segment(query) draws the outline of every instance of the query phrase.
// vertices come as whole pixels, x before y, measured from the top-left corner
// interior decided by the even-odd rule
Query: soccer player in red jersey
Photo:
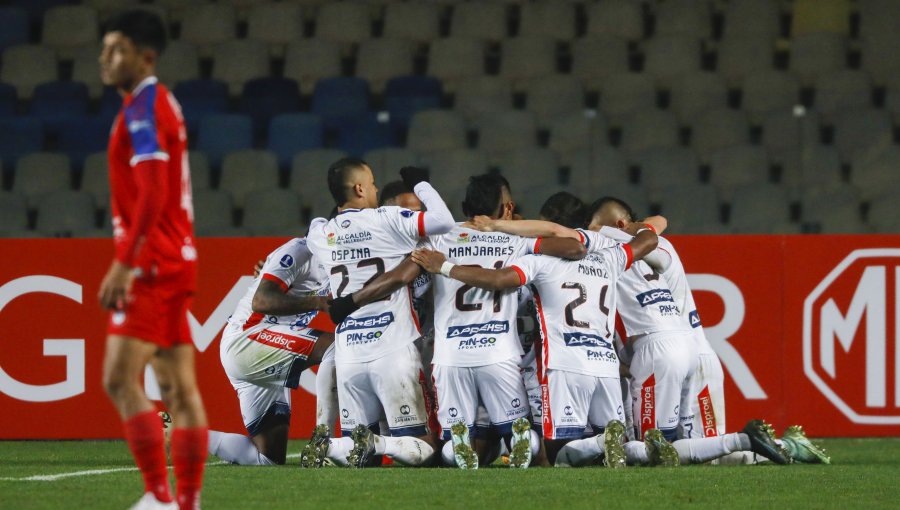
[[[100,59],[102,82],[116,87],[123,96],[123,107],[114,122],[108,150],[115,256],[99,290],[100,304],[111,310],[103,371],[105,389],[122,418],[127,442],[145,481],[145,494],[134,508],[198,508],[208,440],[207,420],[194,373],[194,350],[186,314],[195,288],[197,255],[193,240],[191,184],[187,158],[187,135],[179,105],[167,89],[154,76],[156,62],[166,43],[165,27],[159,17],[145,10],[130,10],[117,15],[106,24]],[[171,451],[176,481],[175,501],[170,493],[162,424],[153,403],[147,398],[140,383],[146,364],[151,363],[160,386],[162,398],[173,420]]]

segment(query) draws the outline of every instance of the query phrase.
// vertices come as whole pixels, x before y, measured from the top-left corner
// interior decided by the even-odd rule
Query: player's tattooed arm
[[[339,324],[348,316],[361,307],[390,295],[395,291],[413,282],[421,273],[421,268],[408,257],[392,270],[380,275],[373,281],[354,293],[336,298],[328,302],[330,318],[335,324]]]
[[[524,284],[518,272],[511,268],[489,269],[478,267],[454,265],[445,273],[443,268],[446,258],[441,252],[425,249],[419,249],[412,253],[412,259],[424,269],[431,273],[440,273],[469,285],[486,290],[499,290],[517,288]]]
[[[468,224],[475,229],[486,232],[499,232],[526,237],[552,237],[569,238],[581,241],[581,236],[573,229],[552,222],[540,220],[507,220],[493,219],[487,216],[475,216]]]
[[[251,305],[253,311],[269,315],[291,315],[311,311],[328,309],[326,296],[291,296],[277,283],[267,279],[262,279],[253,297]]]

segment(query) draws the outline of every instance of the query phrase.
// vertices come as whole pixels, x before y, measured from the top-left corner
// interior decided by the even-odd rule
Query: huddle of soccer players
[[[338,206],[330,219],[313,219],[307,238],[294,239],[271,254],[231,320],[222,342],[222,361],[240,396],[242,413],[251,437],[211,432],[210,453],[240,464],[283,463],[290,406],[285,387],[296,386],[297,371],[315,362],[316,341],[334,342],[334,369],[320,367],[317,427],[301,455],[301,466],[318,467],[327,463],[357,467],[375,465],[383,454],[402,464],[416,466],[444,464],[470,470],[494,462],[505,448],[510,466],[669,465],[724,459],[731,462],[828,461],[795,427],[780,441],[763,421],[753,420],[739,433],[725,434],[721,368],[702,331],[681,261],[670,241],[656,235],[668,226],[661,216],[636,222],[626,202],[606,197],[587,208],[576,197],[563,193],[552,196],[542,209],[542,220],[515,220],[510,183],[498,175],[471,176],[463,205],[466,222],[456,223],[422,168],[401,168],[402,182],[392,183],[388,204],[402,201],[413,208],[379,204],[372,171],[364,161],[346,157],[327,170],[327,185]],[[297,304],[288,317],[264,317],[270,312],[256,304],[267,280]],[[257,426],[280,419],[285,428],[274,459],[259,446]],[[280,352],[283,361],[269,363],[268,371],[234,371],[236,351],[260,360],[265,352]],[[432,384],[428,385],[415,340],[433,335]],[[534,311],[537,337],[527,355],[523,350],[534,338],[519,338],[529,310]],[[431,294],[433,324],[422,326],[414,305]],[[326,309],[336,325],[333,336],[315,329],[316,314]],[[321,409],[339,409],[342,438],[330,437],[336,414]],[[303,294],[316,296],[316,302],[303,305]],[[243,320],[253,313],[259,318],[249,326]],[[304,349],[287,349],[307,341]],[[629,384],[621,385],[623,371]]]
[[[337,207],[329,219],[314,219],[307,238],[294,238],[270,254],[225,328],[219,348],[223,367],[237,393],[248,435],[209,431],[194,372],[193,351],[186,315],[195,286],[196,254],[193,244],[190,174],[186,164],[186,131],[177,101],[154,76],[156,62],[165,45],[165,25],[149,11],[125,11],[106,24],[100,61],[102,80],[123,94],[123,107],[113,126],[109,151],[115,258],[100,287],[99,300],[110,312],[103,384],[123,420],[126,439],[145,480],[145,494],[133,508],[198,508],[206,450],[238,465],[284,464],[291,410],[290,390],[299,386],[301,372],[319,363],[317,425],[301,456],[301,466],[320,467],[326,462],[358,468],[378,464],[382,455],[409,466],[451,465],[470,470],[494,462],[505,449],[511,467],[649,464],[673,465],[758,454],[777,463],[829,461],[795,426],[777,443],[769,427],[754,419],[739,433],[725,434],[721,366],[704,336],[680,259],[670,242],[658,236],[667,225],[661,216],[637,222],[627,204],[611,197],[599,200],[587,212],[578,198],[564,193],[551,197],[542,210],[543,221],[515,220],[510,184],[497,174],[470,177],[463,209],[467,221],[457,224],[423,168],[405,167],[380,208],[372,171],[364,161],[347,157],[330,166],[325,180]],[[170,494],[163,434],[152,403],[145,397],[139,381],[145,365],[152,364],[172,419],[171,447],[176,479],[176,498]],[[333,438],[329,427],[339,418],[343,437]],[[421,353],[431,359],[430,377],[426,376]],[[420,316],[429,318],[424,334]]]

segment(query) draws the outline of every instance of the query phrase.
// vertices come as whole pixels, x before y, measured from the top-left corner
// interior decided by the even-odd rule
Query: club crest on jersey
[[[327,245],[330,246],[335,246],[336,242],[336,238],[335,233],[331,232],[327,234]]]
[[[482,334],[492,334],[507,333],[509,330],[509,324],[505,321],[491,321],[486,323],[465,325],[463,326],[452,326],[447,330],[447,338],[466,337]]]
[[[692,328],[696,328],[702,326],[697,310],[694,310],[689,313],[689,321]]]
[[[600,347],[608,349],[612,349],[611,343],[607,340],[599,336],[583,333],[564,333],[563,338],[565,345],[569,347]]]
[[[414,211],[412,211],[407,209],[403,209],[400,211],[400,215],[405,218],[409,218],[413,216],[415,214]]]
[[[341,222],[340,226],[345,229],[349,227],[351,225],[351,221],[349,220],[343,220],[345,221]]]
[[[393,322],[394,316],[392,312],[386,312],[379,315],[357,318],[349,317],[344,320],[337,329],[338,333],[354,330],[367,329],[382,328],[387,326]]]
[[[674,302],[671,292],[667,289],[656,289],[636,295],[636,298],[639,303],[643,307],[661,302]]]
[[[294,263],[294,260],[292,256],[288,254],[286,254],[281,258],[279,263],[282,268],[287,268],[291,267]]]
[[[297,319],[290,324],[290,329],[293,331],[298,331],[307,328],[309,323],[316,314],[316,312],[307,313],[298,315]]]
[[[464,232],[459,234],[456,242],[461,244],[462,243],[468,243],[469,241],[469,233]]]

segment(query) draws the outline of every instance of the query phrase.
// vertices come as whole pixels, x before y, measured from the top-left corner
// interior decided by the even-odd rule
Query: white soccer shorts
[[[486,432],[478,414],[479,401],[484,405],[490,425],[502,436],[510,435],[513,420],[529,416],[530,408],[519,366],[519,356],[490,365],[472,367],[462,367],[434,365],[433,370],[438,407],[438,420],[442,428],[444,441],[451,439],[450,427],[457,422],[465,423],[470,430],[470,435],[475,437]]]
[[[642,439],[645,432],[652,428],[659,428],[665,437],[671,441],[677,437],[680,420],[680,410],[683,402],[688,403],[686,396],[697,393],[691,389],[691,378],[698,365],[698,357],[696,345],[689,331],[683,334],[668,332],[641,336],[633,342],[633,356],[630,368],[632,379],[630,388],[635,435],[638,440]]]
[[[291,412],[290,389],[298,387],[300,375],[308,356],[321,333],[307,328],[299,328],[288,325],[274,325],[264,323],[245,330],[238,326],[229,325],[225,328],[220,346],[220,360],[231,383],[238,395],[243,422],[250,436],[257,434],[266,415],[283,415],[289,417]]]
[[[418,350],[414,343],[388,355],[372,361],[359,363],[336,362],[336,371],[342,435],[349,436],[353,428],[362,423],[374,431],[378,430],[379,421],[385,417],[392,437],[406,436],[419,437],[429,434],[429,419],[426,397],[427,388]]]
[[[688,413],[684,414],[685,406],[683,402],[681,422],[683,438],[695,438],[710,437],[726,434],[724,388],[724,374],[721,362],[715,353],[700,353],[698,367],[691,378],[688,389],[691,393],[687,395],[687,403]]]
[[[603,378],[561,370],[549,369],[546,375],[546,382],[542,385],[543,427],[543,434],[546,439],[579,439],[584,437],[586,426],[590,425],[595,433],[603,432],[608,422],[614,419],[622,421],[624,417],[619,378]]]

